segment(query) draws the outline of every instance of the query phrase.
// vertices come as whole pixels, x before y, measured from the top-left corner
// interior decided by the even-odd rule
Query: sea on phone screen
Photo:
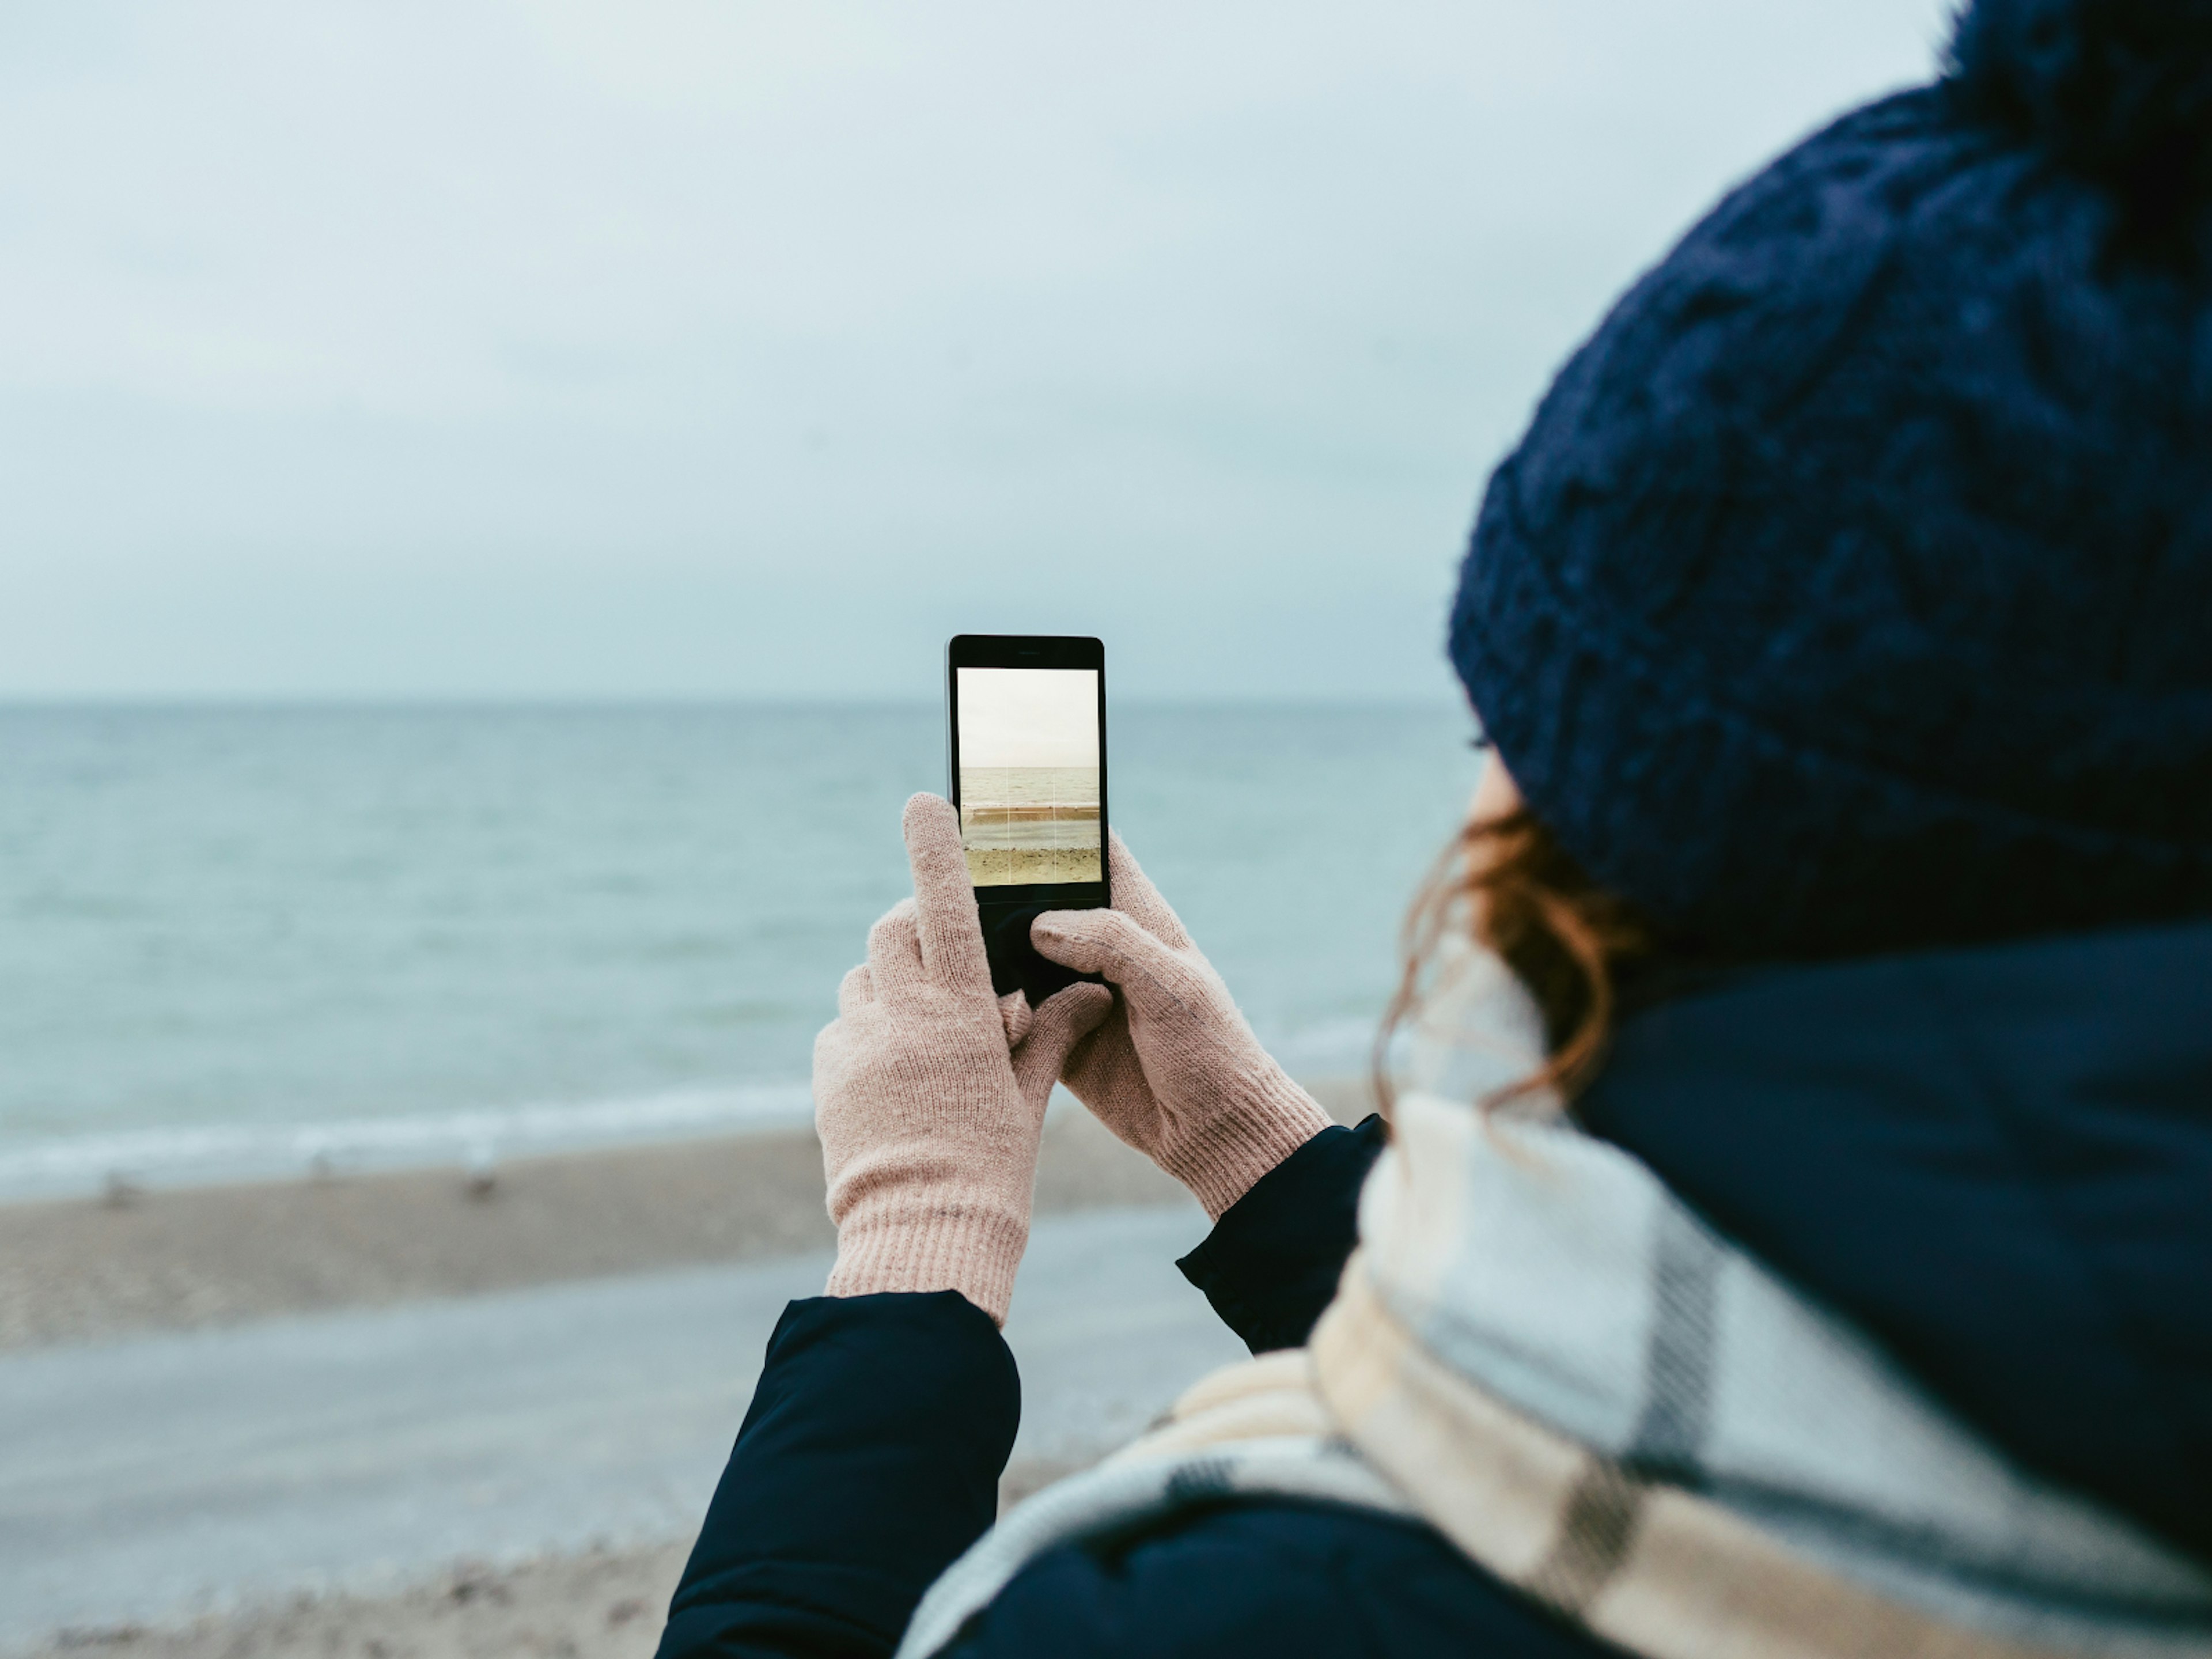
[[[1097,767],[962,767],[960,775],[963,842],[974,884],[978,886],[1096,882],[1103,879],[1100,773]]]

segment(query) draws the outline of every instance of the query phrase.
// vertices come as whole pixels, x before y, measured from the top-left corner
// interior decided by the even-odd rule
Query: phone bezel
[[[1110,794],[1109,787],[1104,655],[1103,641],[1091,636],[959,635],[951,637],[946,647],[948,797],[957,811],[960,805],[958,668],[1091,669],[1097,672],[1097,712],[1100,785],[1100,824],[1101,879],[1097,882],[982,886],[972,888],[979,909],[1107,908],[1110,902],[1110,886],[1105,857],[1109,831]]]

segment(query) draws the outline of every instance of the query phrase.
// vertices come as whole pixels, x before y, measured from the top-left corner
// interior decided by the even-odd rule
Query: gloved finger
[[[1024,1099],[1040,1113],[1071,1049],[1104,1020],[1113,1007],[1113,994],[1105,986],[1079,982],[1051,995],[1034,1014],[1026,1037],[1012,1055],[1017,1085]]]
[[[972,882],[962,846],[958,814],[948,801],[929,793],[917,793],[909,799],[904,810],[903,830],[914,883],[922,963],[931,980],[947,989],[989,992],[989,975]]]
[[[1175,912],[1145,874],[1118,832],[1110,832],[1108,860],[1111,908],[1127,915],[1153,936],[1176,949],[1193,948],[1193,942]]]
[[[1000,1011],[1010,1049],[1018,1046],[1030,1030],[1033,1018],[1033,1012],[1024,993],[1018,989],[999,999]]]
[[[879,996],[886,992],[926,982],[919,939],[919,925],[914,900],[902,900],[874,924],[869,934],[867,970],[870,975],[872,994]]]
[[[840,983],[837,997],[837,1007],[840,1018],[849,1016],[873,1000],[872,975],[869,968],[864,964],[850,969]]]
[[[1120,1138],[1143,1151],[1156,1142],[1161,1114],[1160,1103],[1146,1079],[1129,1027],[1129,1011],[1126,1000],[1121,1000],[1103,1020],[1071,1048],[1062,1067],[1061,1080],[1086,1108]]]
[[[1031,940],[1042,955],[1080,972],[1097,973],[1120,987],[1139,1008],[1178,995],[1176,989],[1188,975],[1173,949],[1116,908],[1042,912],[1031,921]]]

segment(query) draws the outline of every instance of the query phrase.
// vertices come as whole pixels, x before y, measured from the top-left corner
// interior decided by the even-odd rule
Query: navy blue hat
[[[1960,20],[1943,78],[1844,117],[1736,190],[1626,297],[1564,369],[1484,499],[1452,618],[1450,651],[1482,722],[1534,811],[1589,872],[1684,943],[1729,955],[1808,956],[1973,940],[2212,913],[2212,0],[1979,0]]]

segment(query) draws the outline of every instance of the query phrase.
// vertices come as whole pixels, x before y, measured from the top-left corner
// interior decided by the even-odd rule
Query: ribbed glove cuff
[[[866,1214],[848,1215],[840,1223],[838,1254],[824,1292],[834,1297],[885,1292],[957,1291],[1002,1326],[1028,1234],[1028,1217],[994,1206],[892,1201],[872,1206]]]
[[[1333,1121],[1325,1111],[1280,1070],[1271,1066],[1268,1074],[1254,1079],[1196,1122],[1176,1126],[1186,1132],[1154,1155],[1160,1166],[1183,1183],[1216,1221],[1262,1177]]]

